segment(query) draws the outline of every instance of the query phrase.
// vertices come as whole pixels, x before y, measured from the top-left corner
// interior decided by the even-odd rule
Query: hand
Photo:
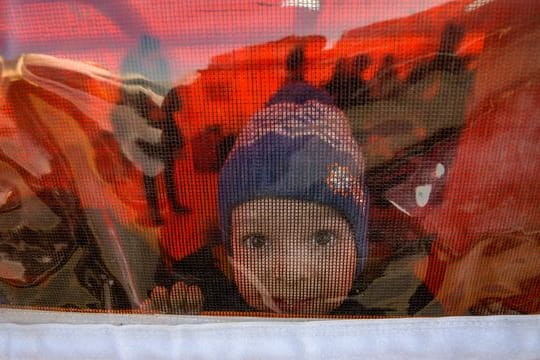
[[[196,314],[202,311],[203,305],[203,295],[201,289],[195,285],[188,285],[183,282],[176,282],[170,290],[162,286],[158,286],[153,289],[150,295],[150,298],[145,300],[140,307],[140,310],[145,313],[181,314]]]

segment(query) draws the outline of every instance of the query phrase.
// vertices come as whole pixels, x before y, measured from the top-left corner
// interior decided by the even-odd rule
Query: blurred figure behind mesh
[[[303,47],[297,45],[290,53],[286,58],[286,62],[287,78],[286,82],[299,81],[304,81],[305,61],[305,52]]]
[[[422,63],[416,66],[411,72],[408,78],[408,83],[414,84],[424,79],[430,72],[437,71],[442,71],[455,74],[466,72],[467,70],[466,66],[469,60],[469,58],[457,55],[457,51],[461,43],[465,36],[465,29],[463,25],[451,22],[445,26],[445,27],[442,33],[439,48],[434,59],[426,63]]]
[[[376,73],[373,79],[371,88],[374,96],[378,99],[385,99],[395,97],[401,94],[403,89],[403,84],[401,80],[398,76],[395,57],[391,54],[387,54],[383,58],[380,69]]]
[[[334,73],[330,81],[324,86],[333,98],[336,104],[343,110],[355,106],[364,105],[372,101],[372,98],[368,83],[364,78],[364,73],[371,64],[371,57],[367,54],[360,54],[355,57],[349,69],[344,59],[339,59],[336,63]]]
[[[316,100],[325,104],[334,104],[332,97],[327,93],[318,89],[306,82],[304,77],[305,67],[305,51],[303,46],[299,45],[292,50],[287,57],[285,63],[286,70],[287,72],[285,81],[281,88],[268,100],[267,105],[270,105],[286,101],[290,101],[297,104],[302,104],[309,100]]]
[[[179,203],[174,179],[175,173],[174,166],[176,155],[184,146],[184,138],[174,122],[174,112],[180,108],[180,103],[175,94],[166,96],[161,108],[150,99],[146,94],[133,90],[124,89],[120,101],[112,112],[111,118],[115,136],[121,147],[123,153],[143,174],[145,195],[148,203],[151,220],[158,225],[163,223],[159,206],[159,199],[157,187],[157,176],[164,171],[165,185],[168,201],[174,212],[183,213],[190,210]]]
[[[168,201],[171,208],[176,214],[182,214],[190,211],[189,208],[183,205],[179,201],[175,181],[175,161],[178,154],[185,146],[184,138],[180,130],[176,125],[174,118],[174,113],[180,110],[182,105],[175,89],[171,89],[167,94],[161,106],[157,121],[152,121],[151,116],[152,125],[158,128],[162,131],[161,140],[159,144],[153,144],[138,140],[138,144],[149,154],[157,157],[163,162],[165,187]],[[156,185],[156,177],[145,175],[144,180],[145,190],[152,218],[158,224],[162,223],[159,207],[158,194]]]

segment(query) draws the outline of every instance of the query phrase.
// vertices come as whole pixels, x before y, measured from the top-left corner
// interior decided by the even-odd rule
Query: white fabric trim
[[[117,359],[307,359],[457,359],[538,359],[540,355],[540,316],[510,316],[364,320],[334,320],[320,321],[264,320],[252,318],[236,318],[87,314],[76,314],[32,311],[2,310],[0,324],[0,359]]]

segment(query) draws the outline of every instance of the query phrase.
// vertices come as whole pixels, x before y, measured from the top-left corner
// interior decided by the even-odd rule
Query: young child
[[[366,235],[368,198],[363,180],[363,160],[358,146],[355,142],[344,114],[333,105],[309,99],[305,102],[285,101],[270,104],[255,115],[242,132],[221,171],[218,187],[221,233],[234,273],[234,286],[240,295],[243,309],[254,311],[311,315],[359,312],[359,308],[347,300],[362,269],[366,255]],[[206,302],[206,291],[182,285],[172,290],[169,298],[189,310]],[[238,297],[230,301],[239,305]],[[146,309],[152,309],[150,302]]]

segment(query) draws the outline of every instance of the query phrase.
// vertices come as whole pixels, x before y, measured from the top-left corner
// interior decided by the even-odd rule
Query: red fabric
[[[536,37],[540,32],[538,25],[532,25],[523,20],[524,26],[508,29],[497,38],[490,41],[489,47],[480,59],[474,92],[469,102],[469,113],[466,127],[460,141],[455,161],[450,171],[442,206],[430,210],[422,221],[427,230],[438,235],[426,274],[428,287],[437,294],[444,281],[446,269],[467,257],[470,251],[487,238],[495,239],[515,234],[514,243],[525,244],[521,238],[529,239],[534,242],[535,234],[540,230],[540,183],[536,180],[540,170],[540,151],[537,143],[540,138],[540,123],[531,119],[540,119],[540,66],[530,55],[538,51]],[[522,295],[511,296],[504,301],[507,305],[521,311],[533,312],[538,311],[538,298],[539,284],[535,274],[523,274],[527,282],[511,285],[522,287]],[[472,280],[476,274],[472,273],[468,275]]]

